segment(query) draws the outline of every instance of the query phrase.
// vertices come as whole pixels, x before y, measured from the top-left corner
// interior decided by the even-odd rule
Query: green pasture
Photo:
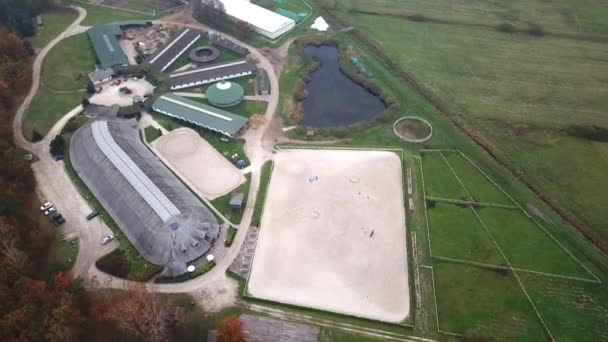
[[[254,226],[259,226],[261,222],[262,215],[265,202],[267,189],[270,181],[272,166],[273,165],[271,161],[266,161],[261,169],[260,183],[258,189],[258,191],[254,208],[254,211],[251,224]]]
[[[424,174],[424,183],[426,194],[427,196],[451,199],[464,200],[470,200],[461,184],[457,180],[444,159],[441,153],[433,152],[422,153],[422,162]]]
[[[489,179],[460,153],[459,152],[451,153],[442,152],[442,153],[458,177],[465,187],[468,193],[472,196],[473,200],[477,202],[497,204],[508,205],[514,206],[515,204]]]
[[[78,16],[76,11],[69,9],[59,9],[61,10],[56,10],[45,12],[41,14],[44,24],[41,26],[37,26],[37,30],[36,35],[28,39],[34,48],[41,49],[49,42],[68,27]]]
[[[432,256],[446,257],[501,266],[507,266],[506,262],[497,249],[484,227],[482,226],[471,208],[458,206],[440,202],[436,202],[427,209],[429,222],[429,229],[431,240]]]
[[[546,337],[541,325],[532,308],[515,278],[512,274],[464,265],[447,263],[439,263],[434,266],[434,272],[439,323],[441,330],[464,335],[465,340],[536,341],[544,341]]]
[[[591,279],[591,275],[587,272],[562,248],[548,235],[519,209],[507,209],[487,207],[486,208],[476,209],[481,219],[492,235],[513,267],[540,272]]]
[[[117,21],[137,19],[146,20],[151,20],[154,18],[149,15],[122,10],[86,4],[78,1],[77,5],[84,8],[87,11],[87,15],[81,24],[84,26],[92,26]]]
[[[608,319],[608,294],[605,290],[605,284],[596,284],[573,281],[565,279],[551,278],[525,273],[520,273],[520,277],[529,294],[546,322],[554,337],[560,340],[568,341],[598,341],[608,339],[608,331],[605,327]]]
[[[547,195],[556,200],[575,214],[587,225],[607,241],[608,237],[608,228],[605,211],[608,206],[608,197],[602,189],[608,189],[608,178],[605,173],[608,168],[608,143],[594,142],[584,139],[567,136],[550,130],[536,129],[516,129],[494,125],[498,140],[502,141],[504,145],[503,149],[509,160],[520,165],[525,171],[525,175],[544,191]]]
[[[59,119],[72,109],[79,105],[84,98],[89,97],[85,90],[88,79],[87,73],[94,69],[96,58],[86,34],[79,34],[61,41],[47,55],[43,63],[41,73],[41,83],[38,92],[32,101],[31,105],[26,114],[23,127],[24,135],[31,140],[34,130],[44,136]]]
[[[162,136],[162,131],[159,129],[152,126],[149,126],[144,129],[144,133],[147,143],[151,143],[157,139]]]

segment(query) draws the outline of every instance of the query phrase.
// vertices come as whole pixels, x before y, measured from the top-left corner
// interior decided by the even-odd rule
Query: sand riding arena
[[[194,131],[188,128],[179,128],[166,135],[162,136],[154,145],[161,157],[182,176],[200,193],[207,198],[212,199],[223,195],[238,187],[245,179],[239,170],[215,149]]]
[[[247,295],[272,301],[394,323],[402,322],[409,314],[409,295],[401,160],[396,153],[384,151],[317,150],[293,150],[280,150],[276,155],[261,222],[260,233],[247,286]]]

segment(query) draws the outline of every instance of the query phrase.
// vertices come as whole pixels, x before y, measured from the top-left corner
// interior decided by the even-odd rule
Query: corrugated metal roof
[[[166,70],[173,62],[200,38],[203,32],[194,29],[186,28],[179,33],[156,53],[150,57],[147,61],[150,65],[162,71]]]
[[[102,68],[109,68],[116,65],[128,65],[128,58],[122,50],[116,37],[122,35],[121,27],[126,26],[141,26],[146,25],[150,22],[142,20],[129,20],[127,21],[119,21],[107,24],[94,26],[87,31],[89,37]]]
[[[128,59],[120,47],[117,36],[122,34],[120,26],[112,25],[98,25],[88,30],[87,33],[92,44],[98,59],[103,69],[109,68],[115,65],[128,65]]]
[[[189,69],[185,71],[173,73],[169,75],[169,81],[171,89],[177,89],[189,87],[221,80],[234,78],[249,75],[256,71],[257,67],[254,62],[249,59],[241,59],[241,60],[212,64],[199,68]]]
[[[247,123],[248,119],[244,117],[207,105],[182,97],[170,93],[166,93],[158,98],[152,105],[153,110],[162,114],[178,118],[223,134],[233,138],[243,126]]]

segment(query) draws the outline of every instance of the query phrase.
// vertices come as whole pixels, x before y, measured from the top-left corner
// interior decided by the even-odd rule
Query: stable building
[[[173,73],[169,75],[169,83],[172,90],[190,87],[214,82],[229,79],[255,74],[257,67],[253,61],[247,58],[239,60],[222,63],[211,64],[203,67],[191,69],[184,71]]]
[[[149,57],[145,62],[159,70],[164,71],[195,43],[205,32],[189,28],[186,28],[181,31],[171,40],[166,44],[156,53]]]
[[[249,2],[249,0],[220,0],[224,7],[226,14],[234,19],[248,23],[254,31],[270,39],[275,39],[288,32],[294,28],[296,23],[294,20]]]
[[[244,117],[189,99],[169,93],[166,93],[158,98],[152,105],[152,109],[157,112],[171,117],[179,119],[224,135],[231,138],[235,138],[243,127],[247,124],[248,119]]]
[[[87,30],[87,34],[92,44],[98,60],[103,70],[115,66],[124,66],[128,65],[128,58],[120,46],[118,38],[124,34],[122,30],[124,27],[135,26],[144,26],[151,25],[151,22],[140,20],[130,20],[95,26]]]

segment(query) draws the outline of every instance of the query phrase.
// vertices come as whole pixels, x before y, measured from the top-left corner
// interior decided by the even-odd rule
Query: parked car
[[[66,221],[61,214],[57,214],[53,216],[52,215],[51,221],[55,226],[59,226],[66,222]]]
[[[87,220],[91,220],[97,216],[98,216],[99,213],[96,211],[94,211],[89,214],[88,214],[86,218]]]
[[[59,161],[64,160],[64,155],[59,155],[55,156],[55,161]]]
[[[101,242],[102,245],[105,245],[112,241],[114,238],[114,236],[112,235],[108,235],[104,237]]]
[[[115,85],[119,85],[123,82],[119,79],[116,79],[113,83]]]
[[[50,201],[45,201],[47,202],[44,202],[40,208],[41,211],[45,211],[50,208],[54,206],[53,205]]]
[[[54,207],[50,207],[50,208],[44,211],[44,215],[48,216],[49,215],[57,211],[56,210]]]

